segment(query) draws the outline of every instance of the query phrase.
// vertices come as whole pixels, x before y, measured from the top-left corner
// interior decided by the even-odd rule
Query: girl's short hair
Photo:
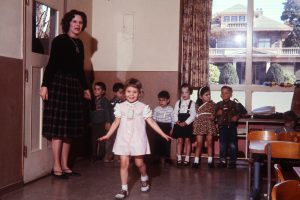
[[[80,15],[83,21],[83,24],[82,31],[84,31],[87,25],[87,17],[85,13],[74,9],[66,13],[63,17],[61,22],[63,33],[68,33],[70,27],[70,23],[75,16],[76,15]]]
[[[186,83],[183,83],[180,88],[180,90],[183,88],[188,88],[190,94],[192,94],[193,91],[190,85]]]
[[[142,90],[142,86],[141,82],[137,79],[133,78],[131,78],[129,79],[125,82],[124,90],[125,88],[125,90],[129,87],[133,87],[137,89],[138,89],[139,93],[140,93],[144,92]]]

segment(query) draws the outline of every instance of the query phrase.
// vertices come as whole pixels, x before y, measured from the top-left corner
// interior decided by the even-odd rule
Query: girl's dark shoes
[[[177,160],[176,166],[178,167],[182,167],[183,165],[183,164],[181,160]]]
[[[64,172],[60,171],[56,171],[52,170],[51,173],[51,175],[55,177],[55,178],[62,179],[68,179],[68,174],[67,176]]]
[[[208,164],[209,169],[210,168],[214,168],[215,167],[213,162],[209,163]]]
[[[190,162],[188,161],[184,161],[183,164],[184,167],[188,167],[190,164]]]
[[[115,199],[125,199],[128,195],[128,191],[126,190],[122,190],[117,194],[115,195]]]
[[[192,168],[196,169],[199,168],[200,163],[193,163],[192,166]]]

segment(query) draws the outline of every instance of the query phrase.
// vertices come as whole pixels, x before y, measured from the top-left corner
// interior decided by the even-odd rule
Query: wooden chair
[[[280,165],[281,164],[274,164],[275,171],[277,176],[277,183],[284,182],[285,180],[283,174],[282,169]]]
[[[278,139],[281,141],[288,141],[300,143],[300,132],[290,132],[286,133],[282,133],[278,134]]]
[[[277,141],[279,142],[274,142],[268,143],[266,147],[265,148],[265,152],[268,157],[268,191],[267,195],[268,199],[270,199],[271,193],[271,160],[272,158],[291,159],[300,159],[300,143],[291,142]]]
[[[247,134],[246,141],[247,149],[249,149],[249,143],[252,141],[274,141],[278,140],[278,134],[274,132],[270,131],[252,131]],[[247,151],[249,152],[248,165],[248,170],[249,176],[248,181],[248,189],[249,193],[251,192],[252,174],[252,166],[253,162],[252,157],[252,153],[251,151]]]
[[[274,186],[272,190],[272,200],[295,200],[300,199],[300,182],[296,180],[289,180],[282,182],[275,185]]]

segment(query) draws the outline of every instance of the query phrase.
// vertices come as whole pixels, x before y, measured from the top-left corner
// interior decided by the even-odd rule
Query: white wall
[[[0,3],[0,11],[1,15],[0,20],[0,56],[22,59],[23,57],[22,53],[23,31],[23,0],[1,0]]]
[[[178,71],[179,32],[180,0],[93,0],[93,6],[92,35],[97,41],[97,50],[92,58],[94,71]]]

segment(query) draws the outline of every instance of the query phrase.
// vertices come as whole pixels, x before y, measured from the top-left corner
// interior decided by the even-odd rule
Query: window
[[[260,38],[258,41],[258,48],[270,48],[270,40],[271,42],[270,38]]]
[[[230,16],[224,16],[224,22],[230,22]]]
[[[237,18],[238,20],[237,16],[231,16],[231,22],[237,22]]]
[[[249,0],[236,0],[231,2],[220,0],[214,0],[212,10],[213,21],[217,21],[217,17],[224,16],[223,22],[231,22],[242,22],[240,23],[228,23],[211,26],[210,47],[210,63],[209,67],[210,79],[210,84],[214,101],[220,94],[220,90],[223,85],[231,85],[235,93],[240,95],[237,99],[242,102],[247,102],[248,111],[263,106],[275,106],[277,112],[283,112],[290,109],[291,105],[292,95],[294,88],[285,86],[290,86],[298,79],[300,79],[300,43],[300,34],[291,34],[298,24],[288,24],[289,21],[300,23],[296,20],[289,20],[288,16],[283,16],[286,0],[271,1]],[[251,31],[252,37],[247,38],[247,31]],[[292,8],[287,4],[286,9]],[[293,9],[290,9],[288,13],[293,12]],[[285,21],[280,20],[282,15]],[[246,26],[253,23],[251,27]],[[250,23],[241,23],[246,21]],[[285,99],[281,102],[279,99]]]
[[[47,6],[36,1],[34,1],[33,4],[33,13],[32,18],[33,22],[32,43],[32,52],[49,55],[50,50],[50,44],[56,33],[57,11]]]
[[[245,22],[246,20],[245,21],[245,16],[239,16],[239,21],[241,22]]]

